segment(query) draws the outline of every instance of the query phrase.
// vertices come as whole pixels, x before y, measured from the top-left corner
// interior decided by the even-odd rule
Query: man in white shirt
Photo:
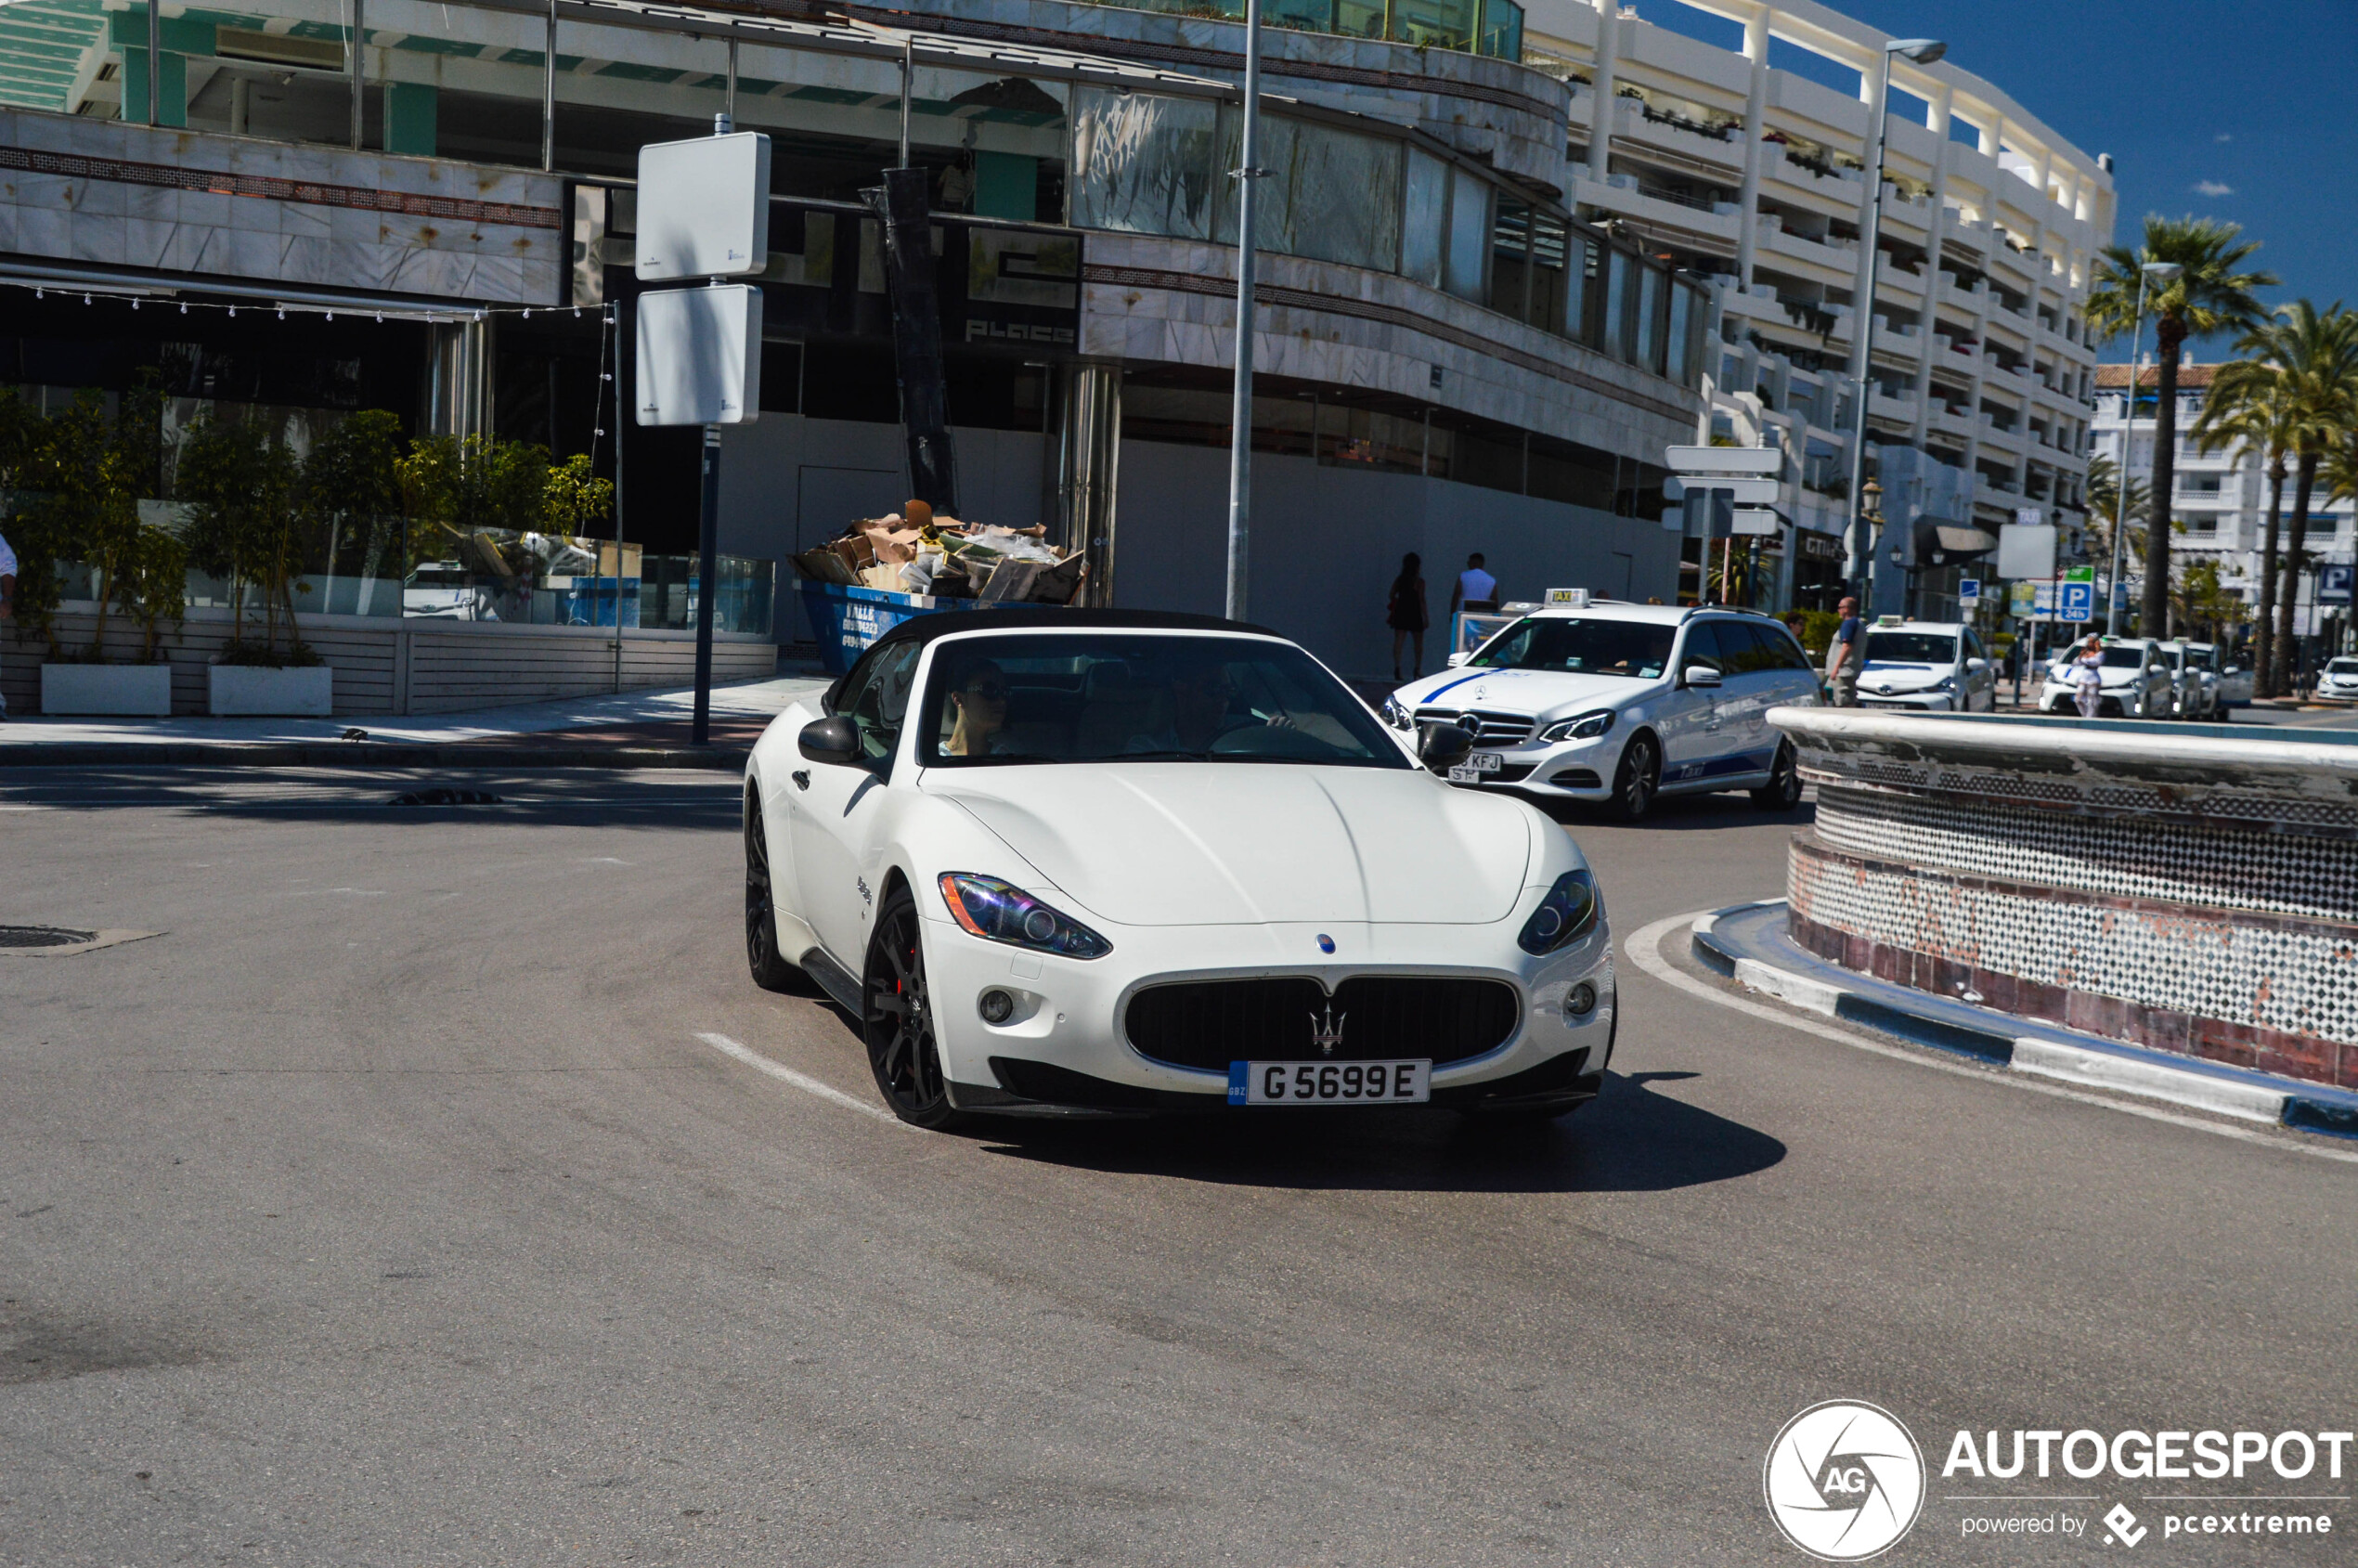
[[[1469,555],[1467,569],[1461,573],[1452,592],[1450,613],[1494,611],[1496,606],[1496,580],[1483,569],[1484,558],[1479,551]]]
[[[4,536],[0,536],[0,620],[12,619],[14,615],[14,598],[18,570],[17,559]],[[6,718],[6,693],[0,693],[0,720]]]

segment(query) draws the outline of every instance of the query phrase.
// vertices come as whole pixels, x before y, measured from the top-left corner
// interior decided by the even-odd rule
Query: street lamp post
[[[2109,577],[2106,587],[2105,636],[2117,635],[2118,604],[2123,596],[2121,582],[2124,563],[2125,514],[2130,481],[2130,464],[2133,460],[2136,393],[2139,374],[2137,347],[2142,329],[2142,317],[2148,283],[2168,284],[2183,270],[2180,264],[2153,261],[2141,264],[2136,305],[2133,315],[2121,463],[2116,475],[2116,502]]]
[[[1872,613],[1870,587],[1872,546],[1863,495],[1868,408],[1872,388],[1872,357],[1881,204],[1892,58],[1898,54],[1919,65],[1931,64],[1945,56],[1946,42],[1929,39],[1889,40],[1884,45],[1869,166],[1870,199],[1867,222],[1862,237],[1865,285],[1853,307],[1859,370],[1856,380],[1856,408],[1851,441],[1849,490],[1853,511],[1846,544],[1845,572],[1864,613]]]
[[[1255,297],[1255,180],[1263,175],[1258,167],[1261,55],[1261,0],[1248,0],[1239,168],[1232,172],[1238,184],[1237,281],[1224,613],[1229,619],[1241,620],[1247,613],[1249,578],[1249,535]]]

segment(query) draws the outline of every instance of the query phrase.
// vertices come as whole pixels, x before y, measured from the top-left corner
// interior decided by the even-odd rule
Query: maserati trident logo
[[[1348,1017],[1347,1013],[1339,1017],[1335,1016],[1330,1004],[1326,1007],[1323,1018],[1317,1014],[1308,1015],[1312,1023],[1312,1043],[1318,1046],[1325,1055],[1330,1056],[1342,1043],[1344,1028]]]

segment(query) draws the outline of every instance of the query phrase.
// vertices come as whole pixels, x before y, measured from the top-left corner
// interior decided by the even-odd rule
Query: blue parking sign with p
[[[2086,581],[2067,581],[2061,584],[2061,599],[2057,619],[2068,622],[2085,622],[2092,618],[2093,584]]]

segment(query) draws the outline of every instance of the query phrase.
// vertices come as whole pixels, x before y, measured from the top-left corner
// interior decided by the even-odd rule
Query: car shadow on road
[[[1512,1125],[1445,1111],[1270,1109],[1116,1122],[1001,1122],[978,1134],[991,1153],[1102,1172],[1160,1175],[1201,1182],[1313,1190],[1517,1192],[1631,1192],[1669,1190],[1742,1178],[1778,1164],[1786,1146],[1766,1134],[1654,1090],[1652,1084],[1695,1078],[1686,1072],[1608,1073],[1601,1095],[1573,1116],[1534,1125]]]
[[[1617,829],[1630,832],[1725,830],[1765,824],[1806,825],[1814,820],[1814,793],[1806,794],[1802,803],[1789,811],[1766,811],[1757,808],[1743,795],[1729,793],[1658,797],[1641,822],[1632,823],[1614,818],[1603,808],[1587,803],[1527,797],[1556,823],[1573,830]]]

